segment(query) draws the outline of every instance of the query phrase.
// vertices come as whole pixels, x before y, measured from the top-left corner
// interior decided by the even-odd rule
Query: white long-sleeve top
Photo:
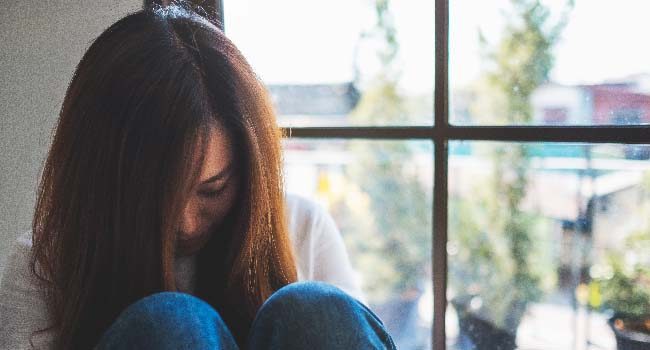
[[[324,281],[335,285],[360,301],[365,302],[365,298],[360,288],[360,284],[350,263],[342,238],[331,216],[320,206],[306,199],[292,195],[286,196],[288,228],[295,255],[299,281],[310,280]],[[35,276],[30,273],[29,264],[31,257],[31,232],[26,232],[18,238],[13,247],[0,286],[0,349],[31,349],[29,339],[33,332],[47,327],[50,321],[45,302],[43,290]],[[177,287],[180,292],[193,293],[195,281],[195,256],[178,257],[175,262]],[[36,349],[50,349],[56,336],[56,330],[33,335],[32,340]]]

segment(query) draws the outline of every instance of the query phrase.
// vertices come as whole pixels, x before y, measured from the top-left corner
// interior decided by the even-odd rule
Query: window
[[[287,189],[314,197],[330,210],[339,225],[370,302],[384,320],[401,349],[467,349],[473,346],[565,349],[616,348],[616,334],[607,322],[610,310],[620,311],[621,283],[630,269],[642,276],[628,277],[638,302],[626,311],[638,311],[647,295],[650,240],[650,151],[650,112],[650,51],[639,45],[650,28],[642,16],[650,9],[644,2],[625,0],[613,8],[608,2],[582,1],[454,1],[336,1],[330,2],[237,0],[224,2],[226,31],[270,88],[285,134]],[[603,15],[615,22],[602,27]]]

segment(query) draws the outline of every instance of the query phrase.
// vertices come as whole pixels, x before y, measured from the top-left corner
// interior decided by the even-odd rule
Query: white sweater
[[[360,301],[365,302],[365,298],[362,292],[356,275],[351,266],[340,234],[330,215],[318,205],[301,197],[289,195],[286,198],[288,227],[296,258],[298,280],[315,280],[327,282],[337,286]],[[50,319],[47,313],[43,295],[43,290],[29,270],[29,263],[31,255],[31,233],[27,232],[18,238],[9,257],[0,287],[0,349],[30,349],[29,338],[34,331],[46,328]],[[191,294],[194,288],[195,256],[177,258],[175,264],[178,290]],[[39,333],[31,338],[36,349],[49,349],[56,334],[54,330],[46,333]]]

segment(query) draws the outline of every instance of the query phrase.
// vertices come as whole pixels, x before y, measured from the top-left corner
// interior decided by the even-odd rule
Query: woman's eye
[[[219,189],[210,191],[200,191],[198,192],[200,196],[208,198],[212,198],[217,196],[223,191],[225,187]]]

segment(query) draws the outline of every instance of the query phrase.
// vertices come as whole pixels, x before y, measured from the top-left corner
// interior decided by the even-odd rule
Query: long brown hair
[[[229,133],[239,166],[240,186],[236,203],[224,223],[198,255],[196,293],[219,311],[241,345],[245,339],[252,321],[261,304],[277,289],[296,280],[296,268],[285,221],[280,140],[281,136],[267,92],[242,55],[216,26],[181,3],[151,8],[131,14],[112,25],[93,42],[77,67],[65,97],[51,147],[42,174],[32,227],[33,237],[32,271],[47,283],[46,296],[57,335],[56,346],[60,349],[84,349],[93,347],[121,311],[136,300],[156,292],[176,290],[174,268],[176,233],[188,192],[198,175],[196,158],[201,160],[209,128],[216,123]]]

